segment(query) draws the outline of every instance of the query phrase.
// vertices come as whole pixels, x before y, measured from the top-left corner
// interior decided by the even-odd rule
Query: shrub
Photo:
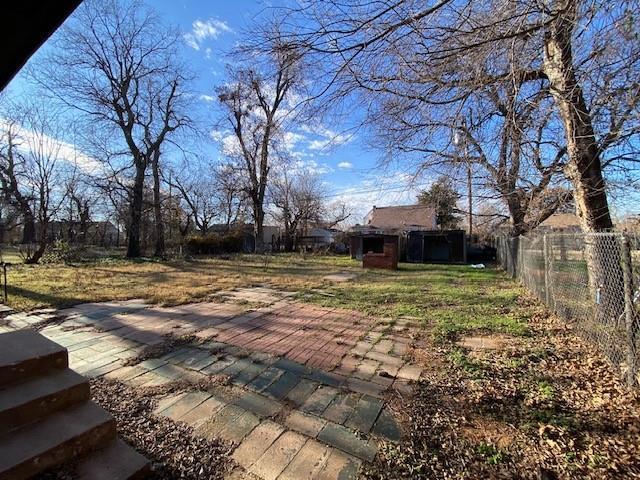
[[[71,245],[67,241],[59,240],[48,246],[40,261],[42,263],[66,263],[80,261],[83,257],[86,250],[84,246]]]
[[[242,234],[238,233],[229,233],[224,235],[215,234],[199,235],[192,235],[186,238],[186,247],[188,252],[195,255],[202,254],[207,254],[212,255],[219,254],[243,252],[244,238]]]

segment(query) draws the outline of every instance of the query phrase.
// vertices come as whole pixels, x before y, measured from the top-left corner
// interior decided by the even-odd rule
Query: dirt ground
[[[528,336],[514,337],[486,334],[457,344],[435,345],[425,336],[413,353],[415,359],[425,370],[412,399],[394,406],[402,415],[407,434],[402,445],[384,445],[375,464],[366,469],[365,476],[371,479],[461,478],[602,479],[640,478],[640,405],[638,392],[629,390],[613,372],[602,355],[576,336],[571,326],[552,316],[533,299],[522,298],[517,307],[531,311]]]

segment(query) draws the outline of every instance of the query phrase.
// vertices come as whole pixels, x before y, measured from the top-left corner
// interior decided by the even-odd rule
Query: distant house
[[[255,241],[254,224],[248,224],[236,225],[216,224],[209,226],[208,233],[214,233],[222,236],[230,231],[242,232],[243,236],[243,251],[249,253],[255,251]],[[280,227],[277,226],[263,225],[263,241],[264,247],[268,250],[276,250],[280,236]]]
[[[365,217],[365,225],[370,228],[385,230],[391,229],[400,230],[437,230],[436,213],[433,207],[422,205],[404,205],[406,206],[373,207],[371,211]]]
[[[317,227],[310,228],[306,231],[306,235],[301,235],[297,237],[296,242],[299,246],[315,249],[329,247],[334,243],[337,230]]]
[[[314,238],[318,244],[323,246],[327,246],[334,242],[335,240],[336,233],[338,233],[338,230],[325,228],[316,227],[308,230],[307,235]]]
[[[555,213],[549,217],[536,228],[540,232],[580,232],[582,231],[579,217],[572,213]]]
[[[406,205],[404,206],[378,207],[374,206],[365,218],[365,224],[354,227],[351,232],[351,240],[350,249],[352,258],[362,259],[367,253],[381,253],[380,238],[387,236],[394,235],[398,237],[399,241],[398,257],[401,262],[418,263],[438,262],[449,263],[466,263],[466,245],[467,241],[465,232],[461,230],[442,230],[438,229],[435,210],[432,206],[418,205]]]
[[[621,219],[616,225],[618,230],[624,231],[638,235],[640,235],[640,214],[631,214]]]
[[[111,221],[88,221],[82,227],[79,222],[64,220],[56,220],[49,223],[48,228],[48,238],[50,242],[60,240],[72,243],[83,243],[89,245],[98,245],[108,247],[117,245],[120,240],[120,233],[117,227]],[[36,231],[38,237],[40,234],[40,225],[36,223]]]

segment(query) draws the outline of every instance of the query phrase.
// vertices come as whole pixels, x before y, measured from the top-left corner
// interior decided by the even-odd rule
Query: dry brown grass
[[[219,291],[237,287],[266,283],[283,289],[296,290],[312,288],[323,285],[323,276],[341,269],[359,269],[358,264],[345,257],[303,257],[299,255],[279,255],[266,258],[255,255],[239,255],[227,259],[209,258],[163,262],[112,260],[74,265],[16,265],[10,268],[8,276],[9,292],[9,305],[18,310],[29,310],[41,307],[59,307],[80,303],[141,298],[153,302],[168,305],[178,304],[205,299]]]

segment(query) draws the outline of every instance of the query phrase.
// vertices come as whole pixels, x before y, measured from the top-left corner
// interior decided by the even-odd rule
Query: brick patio
[[[227,297],[245,302],[203,303],[163,308],[135,301],[86,304],[55,312],[8,315],[0,332],[33,326],[52,316],[58,319],[40,332],[69,350],[71,367],[84,375],[118,379],[134,387],[160,385],[184,378],[201,379],[211,375],[229,376],[229,384],[167,396],[159,402],[157,413],[192,425],[197,435],[223,438],[237,445],[232,457],[239,465],[229,478],[294,479],[356,479],[361,463],[373,460],[378,449],[377,438],[399,441],[402,431],[384,400],[393,391],[405,395],[411,394],[411,382],[419,378],[422,371],[405,360],[411,344],[412,327],[406,320],[390,324],[350,311],[325,308],[291,302],[286,295],[262,287],[233,292]],[[197,341],[177,347],[160,357],[125,366],[147,346],[163,343],[168,336],[196,335]],[[246,302],[263,306],[248,311]]]

